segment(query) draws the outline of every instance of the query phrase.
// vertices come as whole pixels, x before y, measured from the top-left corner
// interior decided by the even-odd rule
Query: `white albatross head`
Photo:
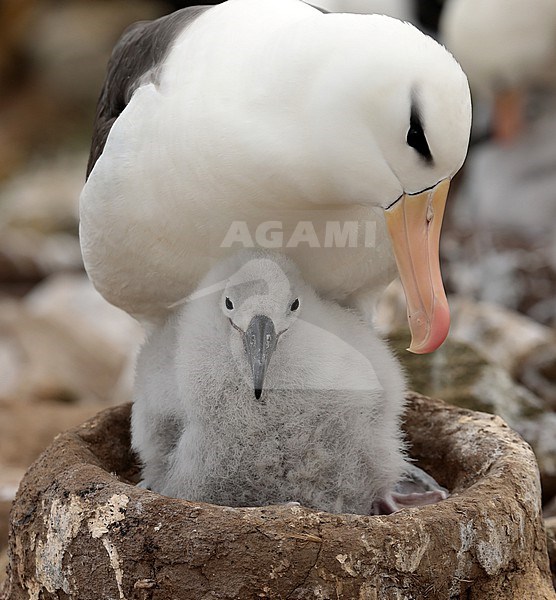
[[[382,15],[336,15],[323,15],[317,39],[327,40],[328,54],[324,56],[320,75],[315,81],[311,110],[316,138],[316,159],[327,173],[328,197],[334,202],[378,206],[383,208],[399,272],[406,295],[412,339],[410,350],[416,353],[425,353],[436,349],[444,340],[449,330],[449,311],[441,276],[439,261],[439,237],[450,182],[464,162],[468,147],[471,123],[471,101],[467,78],[459,65],[446,49],[411,25]]]

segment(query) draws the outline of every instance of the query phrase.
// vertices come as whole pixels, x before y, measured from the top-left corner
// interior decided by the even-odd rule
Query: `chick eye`
[[[428,163],[432,163],[433,158],[425,136],[422,124],[418,113],[414,110],[411,111],[410,124],[406,139],[408,145],[416,150]]]
[[[229,299],[231,298],[226,297],[225,300],[225,305],[228,310],[233,310],[234,306],[233,302]]]
[[[290,307],[290,309],[292,312],[297,311],[300,305],[299,299],[298,298],[294,300]]]

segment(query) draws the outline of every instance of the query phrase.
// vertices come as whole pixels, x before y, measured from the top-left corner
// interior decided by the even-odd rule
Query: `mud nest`
[[[99,599],[205,600],[214,599],[316,599],[377,600],[494,599],[539,600],[556,598],[551,583],[540,509],[540,483],[535,459],[528,445],[497,417],[460,409],[412,393],[406,416],[406,431],[417,463],[453,493],[446,502],[385,516],[334,515],[294,506],[231,508],[168,498],[136,487],[138,467],[129,445],[129,405],[106,410],[80,427],[59,436],[29,470],[20,487],[11,516],[8,579],[1,597],[6,600]]]

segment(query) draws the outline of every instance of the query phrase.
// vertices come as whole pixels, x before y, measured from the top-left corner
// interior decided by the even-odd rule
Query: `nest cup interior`
[[[458,493],[473,484],[483,469],[473,472],[467,459],[463,465],[464,458],[450,438],[449,431],[442,431],[447,428],[444,419],[439,419],[438,411],[422,409],[427,406],[415,396],[411,396],[403,425],[410,456],[414,463],[432,476],[451,493]],[[110,412],[101,413],[95,427],[80,430],[80,435],[87,444],[96,465],[124,483],[135,486],[140,481],[140,465],[137,457],[131,449],[130,430],[131,405],[126,405]],[[456,414],[458,409],[453,409]]]

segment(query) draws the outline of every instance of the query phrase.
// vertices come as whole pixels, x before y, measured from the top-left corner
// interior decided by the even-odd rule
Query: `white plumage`
[[[116,118],[81,196],[81,237],[85,266],[95,286],[111,302],[146,321],[162,320],[171,305],[192,292],[212,265],[243,245],[239,242],[231,248],[222,243],[231,229],[243,223],[251,235],[244,245],[269,245],[268,237],[257,228],[278,224],[285,240],[279,249],[295,259],[305,278],[319,293],[350,306],[363,307],[371,296],[396,274],[384,218],[385,209],[407,194],[415,194],[449,180],[462,164],[466,153],[470,126],[470,101],[466,78],[454,59],[438,44],[408,24],[378,15],[324,14],[298,0],[230,0],[204,12],[176,34],[163,61],[140,76],[126,91],[127,104]],[[426,352],[441,343],[447,331],[447,310],[438,268],[437,241],[426,238],[431,219],[442,219],[442,210],[424,209],[419,241],[408,239],[405,285],[416,301],[410,303],[411,324],[424,329],[414,347]],[[328,221],[356,223],[359,232],[370,226],[375,236],[352,247],[323,247]],[[297,225],[309,220],[319,242],[286,245]],[[431,159],[409,143],[407,134],[418,120],[417,142],[430,148]],[[120,50],[128,52],[122,70],[134,56],[124,37]],[[416,275],[411,260],[427,265]]]
[[[132,426],[132,443],[144,464],[144,485],[165,495],[232,506],[269,504],[293,501],[321,510],[370,514],[378,500],[387,498],[407,468],[399,422],[404,403],[404,381],[398,365],[386,346],[355,313],[319,298],[288,259],[280,255],[252,251],[241,253],[216,266],[203,281],[192,299],[170,316],[164,324],[151,331],[139,358]],[[242,331],[251,339],[253,318],[272,323],[278,340],[269,360],[259,401],[254,394],[254,368],[246,348]],[[263,343],[272,344],[267,328]]]

